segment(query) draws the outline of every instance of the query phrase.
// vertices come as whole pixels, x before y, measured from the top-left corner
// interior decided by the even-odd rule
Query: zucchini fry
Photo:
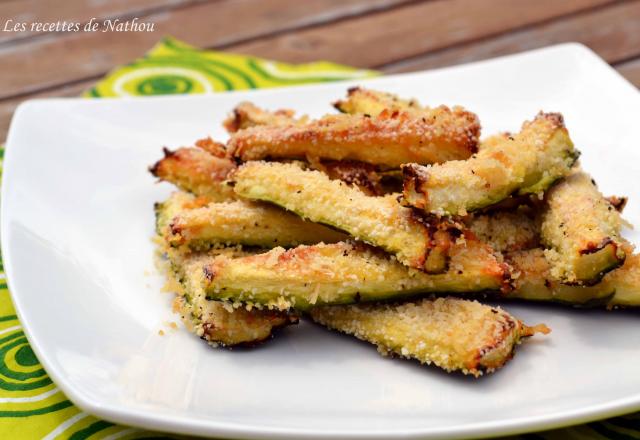
[[[423,163],[438,163],[450,160],[467,158],[476,151],[480,125],[476,116],[460,108],[437,107],[430,112],[429,117],[413,114],[407,111],[400,112],[385,111],[374,117],[347,114],[331,115],[303,124],[292,124],[284,126],[254,126],[234,133],[226,146],[234,157],[244,161],[266,159],[304,159],[309,156],[329,160],[355,160],[385,167],[397,168],[402,164],[410,162]]]
[[[500,142],[500,138],[493,139],[491,144],[466,161],[452,161],[427,167],[416,164],[408,164],[403,167],[404,179],[404,200],[407,204],[437,215],[462,215],[499,202],[512,194],[540,194],[559,179],[569,174],[571,167],[578,157],[578,153],[569,137],[561,115],[556,113],[539,113],[533,121],[525,123],[519,133]]]
[[[206,249],[216,244],[236,244],[269,248],[277,246],[291,247],[301,244],[315,244],[321,242],[332,243],[347,239],[346,235],[321,225],[303,220],[296,215],[270,205],[240,200],[226,202],[208,203],[189,194],[176,192],[168,200],[157,207],[158,217],[161,221],[160,232],[171,246],[185,245],[193,249]]]
[[[506,298],[512,298],[539,301],[551,301],[580,306],[635,307],[640,307],[640,255],[632,253],[632,248],[627,244],[623,244],[627,257],[622,267],[605,275],[600,283],[590,286],[581,286],[562,284],[552,274],[552,267],[541,248],[510,253],[505,256],[506,260],[512,268],[512,272],[514,279],[514,289],[506,294]]]
[[[463,245],[452,248],[449,270],[443,274],[431,275],[406,267],[391,259],[385,253],[361,243],[343,243],[302,246],[288,250],[277,248],[263,254],[233,259],[218,257],[203,265],[193,276],[200,277],[204,272],[206,280],[204,287],[208,298],[243,302],[285,310],[291,308],[306,310],[314,306],[328,304],[347,304],[362,301],[372,301],[394,299],[426,293],[499,291],[508,277],[505,265],[497,262],[485,245],[475,241],[470,241]]]
[[[414,111],[418,113],[422,111],[426,114],[433,110],[427,107],[423,107],[414,99],[408,100],[402,99],[393,94],[359,87],[348,88],[347,99],[337,101],[333,104],[336,109],[343,113],[352,114],[361,114],[369,116],[377,116],[386,110],[389,111]]]
[[[539,332],[547,334],[550,330],[542,324],[532,327],[528,327],[502,309],[481,304],[475,301],[452,298],[438,298],[400,304],[371,304],[317,307],[309,311],[313,320],[332,329],[354,336],[359,339],[375,344],[382,355],[394,354],[402,357],[416,359],[425,365],[433,364],[449,372],[458,371],[478,377],[484,372],[492,372],[500,368],[513,356],[516,346],[525,338]]]
[[[181,148],[175,151],[171,151],[165,148],[164,153],[165,157],[148,169],[153,175],[161,180],[172,183],[182,190],[201,196],[206,196],[212,201],[227,201],[235,198],[234,191],[225,181],[227,176],[237,166],[232,160],[215,156],[201,148]]]
[[[177,293],[173,306],[175,312],[179,312],[187,329],[212,345],[231,346],[253,346],[269,338],[275,330],[298,322],[298,316],[292,312],[238,308],[234,308],[229,304],[219,301],[207,300],[202,285],[202,279],[195,276],[188,277],[184,274],[192,273],[195,267],[202,268],[202,262],[216,256],[224,255],[231,258],[249,254],[234,248],[223,248],[212,250],[205,254],[184,252],[161,243],[161,249],[168,258],[170,266],[166,272],[169,279],[168,287]]]
[[[284,109],[273,111],[264,110],[249,102],[243,102],[234,108],[232,112],[223,124],[228,133],[233,134],[240,130],[256,126],[281,126],[302,124],[307,121],[307,116],[297,119],[295,119],[293,110]]]
[[[621,218],[615,207],[604,198],[589,175],[581,171],[576,171],[548,192],[546,198],[547,205],[542,215],[541,237],[544,245],[549,248],[545,253],[552,265],[552,275],[568,284],[591,285],[600,281],[605,274],[623,264],[625,257],[620,238]]]
[[[432,224],[427,224],[411,209],[400,206],[395,195],[380,197],[370,197],[361,192],[358,188],[350,187],[341,181],[331,180],[321,172],[304,170],[296,164],[257,162],[244,163],[232,176],[236,193],[241,197],[273,203],[314,222],[329,225],[350,234],[357,239],[382,248],[395,255],[402,264],[434,273],[446,270],[446,253],[461,233],[450,220],[437,220]]]

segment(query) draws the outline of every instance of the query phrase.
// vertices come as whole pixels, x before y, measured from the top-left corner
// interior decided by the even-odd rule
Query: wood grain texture
[[[0,49],[0,65],[11,65],[12,69],[3,71],[3,87],[0,91],[0,99],[32,92],[105,73],[114,66],[128,62],[142,55],[163,36],[170,35],[200,47],[218,47],[276,32],[312,25],[405,3],[409,0],[308,0],[302,1],[276,0],[222,0],[154,14],[144,17],[144,21],[155,23],[155,32],[138,32],[74,33],[56,34],[22,42]]]
[[[611,0],[571,0],[567,1],[547,0],[530,1],[526,0],[450,0],[428,2],[396,9],[386,13],[361,17],[346,21],[317,27],[300,32],[267,38],[231,48],[236,52],[252,54],[285,61],[308,61],[320,59],[328,59],[357,66],[374,68],[431,51],[509,31],[525,25],[546,20],[566,14],[609,3]]]
[[[17,22],[27,22],[28,24],[36,22],[54,22],[61,21],[85,23],[94,18],[98,20],[119,17],[132,17],[140,15],[145,15],[153,11],[159,12],[166,8],[174,8],[182,5],[213,0],[104,0],[100,1],[88,0],[66,0],[62,1],[44,0],[24,0],[16,1],[0,2],[0,26],[11,19],[13,24]],[[0,32],[0,43],[5,43],[11,41],[42,34],[28,29],[23,32]]]
[[[397,63],[391,63],[381,67],[386,73],[394,73],[421,70],[470,62],[566,42],[579,42],[589,47],[610,63],[640,55],[640,2],[634,1],[578,14],[568,18],[547,23],[485,40],[462,45],[427,54]]]
[[[619,73],[621,74],[633,84],[640,89],[640,57],[632,60],[621,63],[615,66]]]

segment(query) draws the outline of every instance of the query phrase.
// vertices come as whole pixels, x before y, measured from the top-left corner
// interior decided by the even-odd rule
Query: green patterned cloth
[[[292,65],[246,56],[210,51],[202,51],[178,41],[168,38],[161,41],[143,58],[115,70],[84,94],[92,98],[170,94],[189,94],[272,87],[360,78],[377,75],[374,71],[359,70],[326,62]],[[0,260],[0,439],[109,439],[176,438],[117,425],[97,419],[74,406],[53,383],[37,360],[26,339],[15,313],[7,287],[1,259]],[[525,439],[640,439],[640,413],[570,428],[513,437]],[[2,174],[2,160],[5,150],[0,145],[0,178]]]

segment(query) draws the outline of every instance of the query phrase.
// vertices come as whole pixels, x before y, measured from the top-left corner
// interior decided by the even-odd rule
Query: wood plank
[[[610,63],[640,55],[640,32],[638,28],[640,21],[640,2],[636,1],[580,14],[564,19],[547,23],[494,38],[454,47],[397,63],[393,63],[382,67],[385,72],[392,73],[429,69],[485,59],[565,42],[579,42],[588,46]]]
[[[423,53],[509,31],[527,25],[582,10],[610,3],[610,0],[570,0],[566,1],[546,0],[531,1],[525,0],[492,0],[488,1],[466,0],[435,1],[403,7],[383,14],[378,14],[310,29],[300,32],[273,37],[233,47],[233,51],[287,61],[306,61],[326,59],[362,67],[376,67]]]
[[[20,32],[0,32],[0,43],[5,43],[38,34],[45,34],[32,31],[29,27],[31,23],[38,22],[48,23],[60,21],[75,22],[84,24],[94,17],[99,21],[108,18],[145,15],[153,11],[157,12],[167,8],[172,8],[206,0],[105,0],[99,1],[87,0],[44,1],[40,0],[24,0],[18,1],[0,2],[0,16],[2,20],[0,26],[4,26],[8,20],[12,20],[12,24],[26,22],[28,27],[26,31]]]
[[[637,87],[640,88],[640,57],[632,60],[626,61],[615,66],[619,73],[621,74]]]
[[[25,41],[0,49],[0,65],[12,67],[3,71],[3,88],[0,92],[0,99],[31,92],[105,73],[114,66],[128,62],[140,56],[165,35],[171,35],[200,47],[219,47],[265,35],[353,16],[372,11],[385,9],[411,1],[409,0],[309,0],[292,2],[288,0],[222,0],[214,3],[207,3],[146,16],[142,20],[155,23],[155,32],[145,32],[71,33],[52,35]]]
[[[22,102],[27,99],[54,97],[70,97],[79,96],[83,91],[88,89],[93,86],[95,80],[88,80],[71,86],[65,86],[48,91],[35,94],[22,98],[18,98],[6,100],[0,102],[0,142],[6,138],[11,119],[16,107]],[[615,67],[619,72],[635,85],[640,88],[640,57],[633,60],[619,64]]]
[[[92,87],[96,80],[87,80],[76,84],[65,86],[44,92],[33,94],[26,97],[17,98],[8,100],[0,101],[0,143],[4,142],[6,138],[12,116],[15,110],[19,104],[27,99],[45,98],[54,97],[73,97],[78,96],[84,91]]]

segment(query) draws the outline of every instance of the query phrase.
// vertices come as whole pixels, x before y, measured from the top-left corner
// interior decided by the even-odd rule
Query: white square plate
[[[214,350],[182,329],[160,336],[157,331],[178,318],[170,313],[170,295],[160,292],[162,278],[154,269],[151,240],[154,224],[152,205],[170,193],[169,184],[156,185],[146,168],[161,156],[160,146],[185,146],[206,135],[224,139],[220,121],[237,102],[248,99],[268,108],[288,107],[316,116],[331,110],[328,103],[344,95],[348,82],[321,85],[201,96],[110,100],[60,99],[32,101],[21,105],[13,120],[8,142],[2,193],[2,247],[9,285],[28,338],[48,373],[73,402],[92,414],[112,421],[159,430],[236,438],[447,438],[506,434],[576,423],[640,409],[640,325],[638,313],[572,310],[564,307],[506,304],[506,308],[529,323],[546,322],[554,331],[549,337],[529,340],[503,370],[477,380],[451,375],[412,362],[382,359],[373,347],[309,324],[285,329],[276,339],[255,350]],[[638,92],[588,49],[571,44],[459,67],[369,80],[366,85],[435,104],[460,104],[480,114],[484,134],[515,129],[541,109],[562,112],[587,170],[595,176],[605,194],[630,195],[625,217],[640,226],[640,192],[636,186],[640,168],[637,131],[640,103]],[[637,243],[638,233],[627,234]]]

